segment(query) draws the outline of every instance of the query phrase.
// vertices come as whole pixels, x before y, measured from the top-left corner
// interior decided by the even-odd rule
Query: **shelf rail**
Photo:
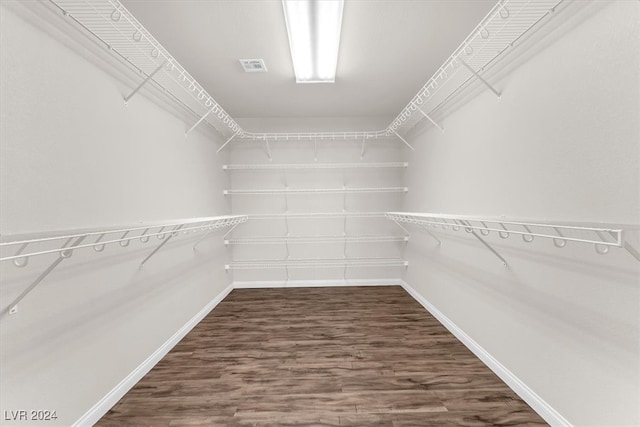
[[[346,259],[297,259],[275,260],[263,260],[235,261],[225,266],[225,270],[250,270],[290,268],[333,268],[356,267],[406,267],[410,264],[406,260],[399,258],[348,258]]]
[[[385,218],[385,212],[365,212],[343,211],[341,212],[290,212],[270,213],[248,214],[250,220],[292,219],[314,219],[337,218]]]
[[[630,243],[625,240],[623,229],[612,226],[593,227],[580,225],[554,224],[538,222],[524,222],[504,219],[425,213],[387,212],[385,216],[400,226],[403,230],[408,231],[400,223],[414,224],[420,226],[427,231],[429,227],[455,231],[463,230],[471,234],[476,238],[507,266],[507,262],[484,238],[492,233],[497,235],[502,239],[506,239],[513,235],[520,236],[527,243],[533,242],[536,238],[551,239],[555,247],[564,248],[568,242],[585,243],[594,245],[596,253],[603,255],[608,253],[611,247],[623,248],[640,262],[640,254]],[[438,239],[430,233],[439,243]]]
[[[272,189],[231,189],[222,191],[224,195],[274,195],[283,194],[287,195],[294,194],[298,195],[311,194],[350,194],[373,193],[408,193],[408,187],[378,187],[364,188],[366,187],[354,188],[343,187],[341,188],[306,188],[302,189],[294,188]]]
[[[234,227],[249,220],[247,215],[227,215],[223,216],[208,217],[123,228],[113,228],[75,233],[66,233],[59,235],[49,235],[9,241],[0,241],[0,249],[3,253],[0,261],[12,261],[16,267],[22,268],[27,266],[30,258],[50,254],[57,254],[57,259],[8,306],[9,314],[16,314],[18,304],[29,293],[50,273],[63,261],[70,258],[76,250],[90,248],[99,253],[104,251],[107,245],[119,244],[120,247],[127,247],[132,241],[139,240],[142,244],[150,243],[151,237],[155,237],[162,242],[155,247],[141,263],[141,267],[170,240],[182,233],[210,232],[216,229],[227,227]],[[38,248],[42,246],[55,246],[52,248]]]
[[[408,162],[369,162],[367,163],[301,163],[279,164],[226,164],[222,166],[222,169],[226,171],[245,170],[251,171],[256,170],[288,170],[311,169],[354,169],[397,168],[408,168]]]
[[[329,236],[273,236],[251,237],[229,239],[225,240],[225,245],[246,245],[263,244],[267,245],[274,244],[278,244],[313,243],[339,243],[343,242],[354,243],[367,243],[404,242],[408,241],[410,237],[403,235],[374,235],[358,236],[333,235]]]

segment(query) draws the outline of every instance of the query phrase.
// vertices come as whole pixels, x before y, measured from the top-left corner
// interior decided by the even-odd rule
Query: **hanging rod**
[[[330,268],[334,267],[338,268],[351,267],[407,267],[409,263],[401,258],[351,258],[347,259],[299,259],[277,260],[262,260],[240,261],[235,261],[225,266],[225,270],[246,270],[267,269],[290,268]]]
[[[276,213],[250,214],[248,215],[251,220],[287,219],[310,219],[333,218],[355,217],[362,218],[385,218],[385,212],[319,212],[297,213],[288,212],[286,213]]]
[[[226,164],[222,166],[222,170],[282,170],[305,169],[354,169],[377,168],[408,168],[408,162],[370,162],[368,163],[307,163],[303,164],[299,163],[295,164]]]
[[[558,6],[564,0],[502,0],[497,3],[487,15],[401,111],[388,127],[386,131],[408,130],[425,117],[430,118],[429,114],[435,107],[426,112],[423,106],[438,93],[443,100],[447,99],[470,80],[475,77],[480,79],[484,84],[489,85],[478,73],[484,70],[518,40]],[[466,70],[465,78],[453,88],[441,93],[448,82],[454,81],[454,76],[461,70]],[[494,88],[489,88],[498,94]]]
[[[563,248],[570,242],[593,244],[596,252],[602,255],[608,253],[610,247],[616,247],[623,248],[640,262],[640,253],[625,240],[623,230],[614,226],[605,224],[599,227],[579,225],[556,224],[540,222],[525,222],[498,218],[494,218],[425,213],[387,212],[386,217],[392,221],[419,225],[425,227],[433,227],[458,231],[463,230],[474,235],[479,240],[506,264],[505,260],[482,238],[493,233],[504,239],[509,238],[511,234],[521,236],[525,242],[530,243],[536,238],[551,239],[556,247]]]
[[[404,193],[408,192],[408,187],[377,187],[375,188],[329,188],[307,189],[294,189],[290,188],[282,189],[250,189],[224,190],[223,195],[265,195],[288,194],[346,194],[369,193]]]
[[[333,236],[286,236],[264,237],[243,238],[229,239],[225,240],[225,245],[238,245],[269,244],[296,243],[329,243],[340,242],[363,243],[368,243],[377,242],[381,243],[390,242],[404,242],[408,241],[409,237],[392,235],[384,236],[380,235],[362,236],[353,236],[335,235]]]

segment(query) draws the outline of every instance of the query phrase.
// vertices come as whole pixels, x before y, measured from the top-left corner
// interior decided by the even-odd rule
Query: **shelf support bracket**
[[[422,109],[418,108],[418,111],[426,118],[435,126],[444,134],[444,128],[434,121],[430,116],[425,113]]]
[[[393,218],[393,222],[404,231],[406,235],[405,237],[410,235],[410,232],[396,220],[394,219]]]
[[[143,265],[156,253],[177,233],[185,224],[182,224],[177,226],[170,232],[168,234],[162,243],[155,248],[141,263],[141,266],[145,266]]]
[[[206,112],[192,127],[187,130],[186,129],[185,136],[186,136],[194,130],[208,115],[214,111],[217,107],[215,104],[211,109]]]
[[[471,234],[472,234],[488,249],[497,257],[501,260],[504,266],[508,268],[508,265],[505,259],[495,250],[479,235],[477,234],[475,230],[471,228]],[[471,226],[467,221],[460,220],[456,220],[464,227],[468,227],[467,228]]]
[[[392,131],[397,137],[413,151],[414,151],[413,145],[412,147],[404,138],[402,138],[395,130],[393,131]]]
[[[362,143],[360,159],[363,160],[364,158],[365,151],[366,145],[366,138],[363,138]]]
[[[218,153],[223,149],[239,134],[240,130],[238,130],[220,147],[218,148],[219,149],[215,152]]]
[[[640,261],[640,252],[637,250],[630,244],[626,241],[625,241],[623,246],[626,251],[630,254],[638,261]]]
[[[131,98],[150,80],[166,65],[167,61],[166,60],[161,64],[150,74],[145,78],[143,82],[138,85],[129,95],[124,98],[124,100],[125,106]]]
[[[439,239],[429,230],[422,224],[420,224],[420,227],[435,240],[437,241],[438,245],[441,245],[441,240]]]
[[[67,250],[60,252],[58,258],[42,273],[38,276],[34,282],[30,285],[13,301],[8,305],[9,314],[13,314],[17,313],[17,307],[20,302],[38,285],[63,261],[71,256],[73,248],[81,243],[87,236],[86,235],[77,237],[72,243],[73,238],[68,238],[62,248],[67,248]]]
[[[624,249],[638,261],[640,261],[640,252],[637,250],[629,243],[623,238],[621,240],[623,241],[622,246]],[[615,234],[611,232],[610,233],[614,239],[616,238]]]
[[[265,137],[265,141],[267,152],[268,157],[270,161],[272,160],[272,156],[269,143],[267,139]]]
[[[498,99],[501,99],[501,93],[499,92],[492,86],[471,67],[467,64],[464,60],[460,59],[460,62],[479,80],[486,86],[496,95]]]

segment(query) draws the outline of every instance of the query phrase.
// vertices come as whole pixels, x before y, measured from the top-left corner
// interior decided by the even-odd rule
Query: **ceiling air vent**
[[[267,70],[263,59],[239,59],[240,62],[245,72],[266,72]]]

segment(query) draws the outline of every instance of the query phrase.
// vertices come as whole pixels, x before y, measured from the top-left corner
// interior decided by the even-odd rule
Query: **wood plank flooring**
[[[461,426],[487,426],[546,425],[540,417],[452,335],[399,286],[379,287],[356,287],[255,289],[234,290],[98,422],[98,426]]]

